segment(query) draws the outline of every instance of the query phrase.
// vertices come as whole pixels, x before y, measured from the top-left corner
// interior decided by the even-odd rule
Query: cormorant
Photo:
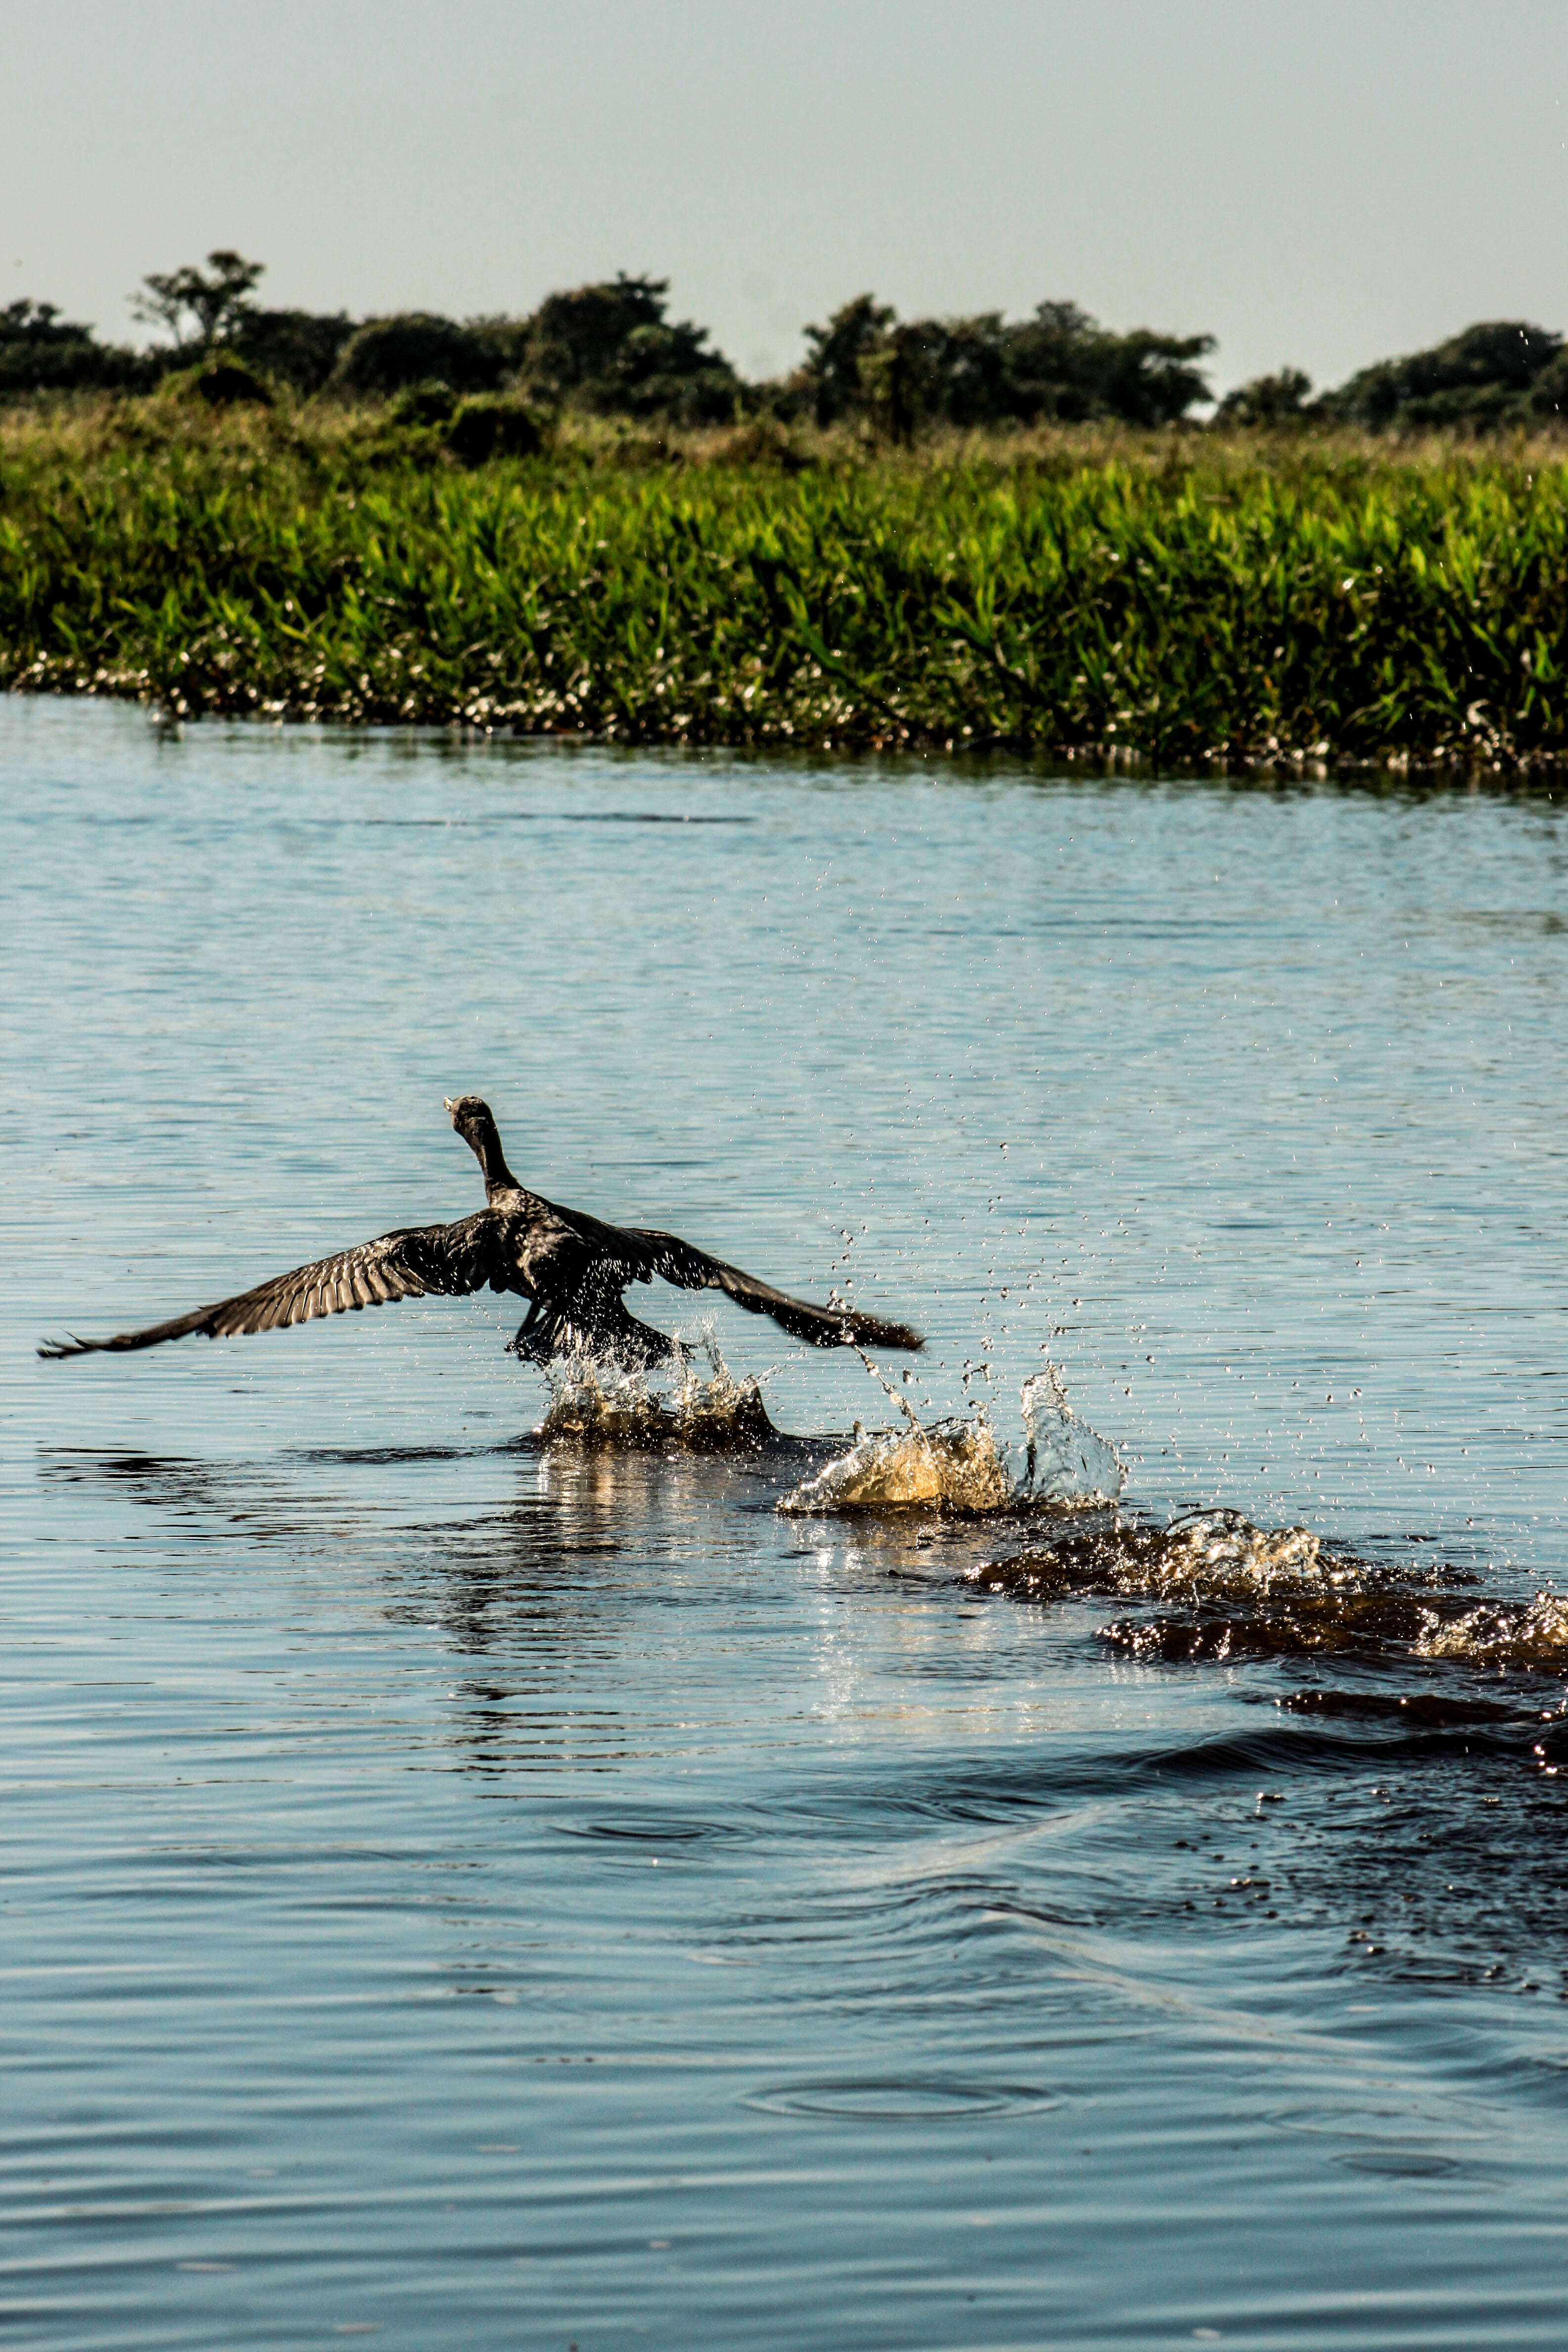
[[[551,1202],[520,1185],[506,1163],[494,1118],[483,1099],[468,1095],[444,1105],[479,1161],[489,1205],[451,1223],[401,1229],[153,1327],[101,1339],[43,1343],[39,1354],[57,1360],[89,1352],[135,1350],[197,1333],[224,1338],[270,1330],[320,1317],[412,1297],[468,1295],[486,1287],[528,1299],[528,1314],[507,1350],[538,1363],[573,1349],[636,1370],[667,1364],[679,1354],[676,1342],[630,1315],[620,1296],[628,1284],[658,1276],[679,1288],[718,1288],[746,1311],[766,1315],[793,1337],[824,1348],[848,1345],[915,1351],[924,1345],[919,1331],[842,1307],[819,1307],[795,1299],[667,1232],[618,1227]]]

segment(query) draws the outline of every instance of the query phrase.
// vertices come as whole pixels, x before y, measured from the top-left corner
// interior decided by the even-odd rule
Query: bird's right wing
[[[652,1272],[679,1288],[717,1288],[746,1311],[768,1317],[790,1335],[816,1346],[828,1348],[846,1345],[914,1352],[924,1347],[923,1336],[916,1329],[846,1306],[821,1307],[792,1297],[668,1233],[644,1229],[615,1229],[622,1244],[633,1244],[636,1250],[622,1250],[638,1274]]]
[[[213,1339],[269,1331],[321,1317],[415,1297],[468,1295],[488,1286],[498,1290],[515,1286],[515,1219],[488,1209],[453,1223],[395,1231],[265,1282],[244,1293],[150,1328],[99,1340],[45,1341],[37,1350],[45,1358],[62,1359],[89,1352],[137,1350],[200,1332]]]

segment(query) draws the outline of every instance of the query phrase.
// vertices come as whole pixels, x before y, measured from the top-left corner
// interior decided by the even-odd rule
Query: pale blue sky
[[[115,338],[133,333],[126,299],[140,277],[229,244],[270,265],[263,293],[277,303],[345,310],[527,310],[548,290],[626,268],[670,276],[675,312],[702,321],[746,373],[774,372],[797,356],[801,325],[868,288],[912,316],[1074,299],[1110,324],[1216,332],[1218,384],[1289,362],[1331,383],[1372,358],[1423,345],[1478,317],[1523,316],[1568,328],[1568,6],[1561,0],[275,0],[257,8],[225,0],[0,0],[0,299],[47,298]]]

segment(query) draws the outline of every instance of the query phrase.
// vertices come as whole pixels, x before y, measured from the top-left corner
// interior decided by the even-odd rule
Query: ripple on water
[[[770,2114],[879,2123],[959,2120],[1056,2105],[1056,2094],[1037,2086],[1015,2084],[995,2084],[927,2074],[879,2077],[847,2077],[783,2085],[748,2095],[742,2104]]]

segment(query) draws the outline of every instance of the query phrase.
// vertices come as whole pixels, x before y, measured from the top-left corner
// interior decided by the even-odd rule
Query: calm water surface
[[[13,2343],[61,2347],[1559,2347],[1568,2336],[1568,1952],[1563,1708],[1567,1564],[1568,835],[1550,799],[1109,784],[202,727],[165,738],[131,709],[0,701],[4,1219],[0,2296]],[[863,1368],[722,1308],[717,1341],[795,1443],[712,1456],[545,1441],[542,1380],[504,1356],[503,1301],[426,1302],[246,1341],[47,1365],[37,1337],[144,1323],[346,1243],[479,1204],[441,1097],[484,1092],[524,1181],[616,1219],[671,1227],[807,1296],[837,1283],[932,1335],[910,1396],[927,1422],[984,1403],[1003,1440],[1047,1355],[1127,1466],[1123,1530],[1209,1506],[1315,1532],[1360,1592],[1433,1591],[1447,1634],[1324,1615],[1191,1577],[1144,1594],[1090,1573],[992,1591],[967,1572],[1047,1540],[1022,1519],[782,1517],[778,1499],[892,1409]],[[638,1311],[695,1331],[693,1298],[662,1292]]]

